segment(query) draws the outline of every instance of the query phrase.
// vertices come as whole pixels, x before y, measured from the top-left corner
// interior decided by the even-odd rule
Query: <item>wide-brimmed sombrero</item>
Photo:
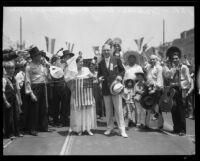
[[[175,52],[176,53],[177,53],[180,59],[181,57],[181,51],[178,47],[174,46],[173,46],[169,48],[168,48],[166,53],[166,57],[169,57],[169,59],[173,59],[172,58]]]
[[[123,54],[123,58],[126,63],[128,63],[129,56],[130,56],[132,55],[136,57],[136,63],[139,64],[139,60],[140,54],[136,51],[127,51]]]

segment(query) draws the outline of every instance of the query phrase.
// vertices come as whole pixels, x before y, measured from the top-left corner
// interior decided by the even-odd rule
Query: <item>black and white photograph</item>
[[[3,6],[2,37],[2,81],[3,143],[3,156],[50,156],[109,155],[143,155],[161,155],[192,156],[196,155],[195,128],[195,99],[200,98],[200,70],[195,63],[195,6],[78,6]]]

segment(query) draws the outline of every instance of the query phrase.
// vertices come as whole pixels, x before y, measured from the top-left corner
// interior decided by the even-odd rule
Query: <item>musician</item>
[[[102,92],[106,109],[107,129],[104,133],[105,135],[109,135],[112,131],[114,127],[113,112],[113,106],[114,106],[117,123],[120,130],[122,136],[126,138],[128,136],[125,131],[125,126],[123,114],[122,103],[122,98],[120,94],[116,95],[111,95],[110,88],[112,82],[116,80],[121,82],[123,78],[125,71],[125,70],[120,59],[116,59],[115,57],[111,57],[111,49],[109,45],[108,44],[104,44],[102,48],[102,50],[104,57],[100,62],[98,66],[98,77],[100,82],[102,82]]]
[[[150,63],[147,63],[145,67],[144,68],[147,74],[146,78],[147,80],[147,85],[149,89],[148,89],[150,94],[156,93],[155,94],[157,95],[157,99],[156,100],[158,101],[160,97],[160,93],[163,88],[163,81],[162,68],[160,64],[158,62],[158,57],[155,55],[151,55],[150,58]],[[153,109],[155,113],[154,114],[153,120],[159,119],[158,118],[159,114],[158,116],[159,111],[158,102],[157,102]]]
[[[29,107],[30,129],[30,134],[36,136],[37,136],[37,131],[42,131],[47,132],[48,130],[48,110],[47,91],[47,87],[46,87],[48,72],[47,68],[42,65],[42,63],[41,59],[42,55],[38,48],[34,47],[29,50],[30,56],[32,60],[26,67],[25,72],[25,90],[26,94],[30,97]]]
[[[70,114],[70,102],[71,92],[69,88],[67,87],[69,86],[65,86],[66,94],[65,93],[66,99],[66,104],[65,106],[61,106],[61,117],[60,119],[63,126],[68,126],[69,124],[70,118],[69,120]],[[75,54],[74,53],[70,53],[70,51],[68,50],[64,50],[63,53],[64,54],[60,57],[61,61],[61,68],[63,69],[64,73],[65,77],[66,76],[66,72],[68,69],[68,61],[71,60],[72,56],[73,58]]]
[[[51,80],[53,86],[52,90],[53,94],[52,93],[53,105],[52,113],[53,119],[53,124],[54,126],[58,126],[62,125],[59,123],[63,121],[64,120],[59,120],[59,118],[62,114],[61,113],[61,109],[66,109],[68,104],[68,98],[66,97],[70,97],[67,94],[67,89],[65,88],[68,88],[64,80],[64,73],[61,67],[61,61],[59,57],[55,56],[53,56],[51,60],[52,67],[51,65],[50,69],[51,77],[52,82]],[[62,126],[65,126],[63,123]],[[62,118],[64,116],[63,114]]]
[[[173,99],[174,102],[172,110],[172,118],[174,126],[173,131],[175,134],[179,134],[180,136],[185,135],[186,131],[185,111],[184,101],[184,97],[185,97],[191,82],[191,78],[190,76],[188,67],[180,62],[181,55],[181,51],[179,48],[175,47],[172,47],[168,49],[166,55],[169,59],[169,65],[164,67],[163,72],[166,79],[167,77],[170,81],[170,86],[175,89],[176,92]]]
[[[93,78],[94,76],[87,67],[83,67],[83,58],[80,56],[76,59],[77,69],[77,71],[72,79],[67,82],[67,84],[71,91],[71,101],[70,120],[70,131],[72,131],[78,133],[78,135],[82,135],[82,132],[87,131],[88,134],[92,136],[93,134],[90,129],[94,129],[97,127],[96,118],[96,113],[95,102],[92,91],[92,82],[88,82],[86,83],[90,85],[89,86],[83,87],[84,82],[89,80],[87,79],[89,78]],[[93,79],[90,80],[93,81]]]
[[[21,112],[21,107],[22,103],[21,99],[19,83],[16,78],[14,74],[15,72],[15,62],[14,60],[17,56],[15,52],[8,50],[4,50],[3,53],[3,66],[5,70],[4,73],[2,80],[3,86],[3,103],[4,101],[3,108],[3,124],[4,134],[6,138],[14,139],[17,135],[18,136],[22,137],[23,136],[20,132],[19,127],[19,116]]]

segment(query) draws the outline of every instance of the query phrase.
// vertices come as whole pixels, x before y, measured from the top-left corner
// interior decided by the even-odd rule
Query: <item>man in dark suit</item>
[[[116,80],[121,82],[123,78],[125,71],[125,70],[122,64],[121,60],[114,57],[111,57],[111,49],[109,45],[108,44],[104,44],[102,48],[103,58],[99,63],[98,67],[98,77],[100,82],[102,82],[102,92],[106,109],[107,129],[104,134],[109,135],[112,131],[114,127],[113,110],[115,109],[115,117],[122,136],[124,137],[128,137],[125,131],[125,126],[123,114],[122,103],[122,98],[120,94],[114,95],[111,94],[110,89],[111,84]],[[114,109],[113,108],[114,105]]]

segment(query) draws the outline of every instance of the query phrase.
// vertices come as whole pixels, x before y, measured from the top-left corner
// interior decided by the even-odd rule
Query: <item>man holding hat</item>
[[[69,88],[65,85],[65,96],[62,97],[66,97],[65,105],[61,106],[61,118],[60,118],[63,125],[64,126],[70,125],[69,124],[70,108],[70,104],[71,92]],[[60,57],[61,61],[61,65],[64,72],[64,76],[68,68],[68,65],[71,65],[69,64],[68,63],[68,59],[69,60],[73,57],[74,57],[75,54],[70,52],[69,50],[64,50],[63,53],[64,54]],[[66,85],[66,82],[65,83]]]
[[[181,50],[177,47],[173,46],[169,48],[166,53],[166,57],[168,57],[169,63],[168,62],[169,65],[168,66],[164,66],[163,69],[164,77],[169,79],[169,84],[168,84],[171,88],[175,89],[175,94],[173,98],[174,103],[172,109],[172,118],[174,126],[173,132],[180,135],[180,136],[185,135],[186,131],[185,111],[185,103],[184,103],[186,95],[187,92],[190,87],[191,83],[191,78],[188,67],[180,62],[181,56]]]
[[[104,57],[100,62],[98,66],[98,77],[100,82],[102,82],[102,92],[106,109],[107,129],[104,134],[109,135],[112,131],[114,127],[113,112],[113,105],[114,107],[116,120],[122,136],[126,138],[128,136],[125,131],[125,124],[123,115],[122,102],[122,98],[120,94],[120,92],[123,88],[123,87],[120,82],[122,81],[124,74],[125,71],[123,66],[121,60],[114,57],[111,57],[111,49],[110,45],[106,44],[104,44],[102,48],[102,52]],[[114,93],[112,94],[111,92],[113,88]]]
[[[37,136],[37,131],[41,131],[46,132],[48,131],[48,111],[47,90],[47,85],[46,87],[48,72],[47,68],[42,65],[42,63],[41,59],[42,55],[38,48],[34,47],[29,50],[30,56],[32,60],[26,67],[25,72],[25,90],[26,94],[30,96],[29,114],[30,122],[30,134],[36,136]]]
[[[13,139],[16,137],[14,136],[22,136],[24,135],[20,134],[19,127],[19,116],[21,112],[21,107],[22,103],[21,99],[19,83],[17,81],[14,75],[15,71],[15,63],[14,59],[18,57],[16,53],[14,51],[8,50],[4,50],[3,53],[3,63],[4,73],[2,81],[3,85],[3,102],[4,100],[3,109],[3,125],[4,133],[5,137]]]

